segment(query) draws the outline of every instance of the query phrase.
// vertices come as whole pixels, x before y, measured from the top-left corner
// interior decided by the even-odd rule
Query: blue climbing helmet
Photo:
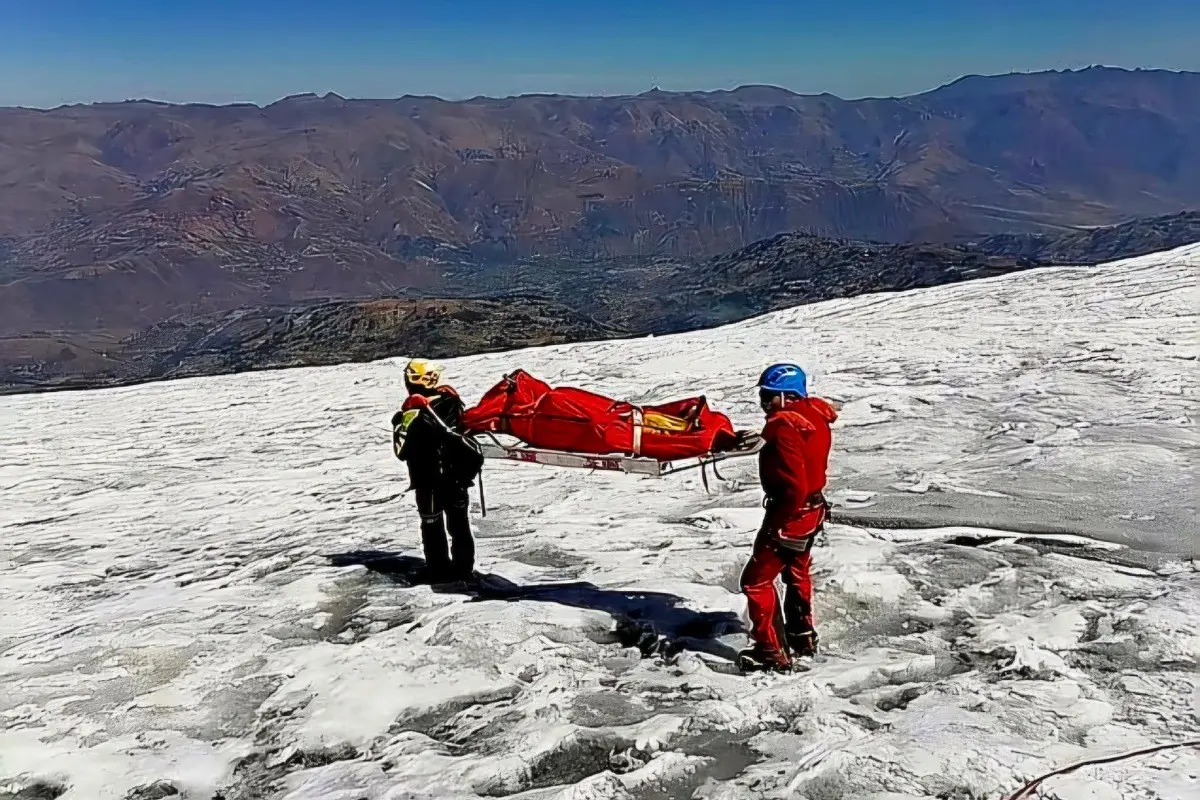
[[[800,397],[807,397],[807,380],[806,375],[802,368],[795,364],[783,363],[770,366],[761,375],[757,384],[761,391],[796,395]]]

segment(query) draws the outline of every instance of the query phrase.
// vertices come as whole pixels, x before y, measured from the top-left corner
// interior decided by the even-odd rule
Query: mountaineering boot
[[[814,629],[802,632],[785,634],[787,645],[792,655],[799,658],[812,658],[818,653],[818,636]]]
[[[740,670],[744,672],[766,671],[773,672],[788,672],[791,668],[790,660],[785,653],[769,650],[759,645],[738,652],[737,665]]]
[[[447,576],[447,582],[463,584],[470,586],[478,585],[480,579],[480,574],[475,570],[468,568],[461,568],[456,565],[452,565]]]
[[[425,582],[431,585],[443,584],[455,580],[455,575],[451,564],[448,560],[444,562],[427,563],[425,568],[423,577]]]
[[[460,594],[476,594],[482,589],[481,574],[474,571],[466,572],[451,565],[440,575],[438,580],[432,581],[432,590],[437,593]]]

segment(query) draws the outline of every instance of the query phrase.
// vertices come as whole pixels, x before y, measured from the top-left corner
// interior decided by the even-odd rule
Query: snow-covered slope
[[[843,403],[833,461],[842,518],[815,553],[819,625],[829,652],[808,672],[785,677],[731,675],[725,657],[744,642],[738,575],[760,515],[752,462],[729,466],[716,495],[706,496],[694,474],[658,480],[511,464],[487,468],[488,517],[476,517],[481,564],[496,594],[481,599],[408,585],[418,523],[385,427],[402,391],[396,363],[250,374],[96,392],[0,398],[0,797],[145,798],[336,800],[422,798],[995,798],[1056,765],[1198,735],[1196,666],[1200,640],[1194,488],[1198,246],[1099,267],[1046,270],[924,291],[825,303],[691,335],[459,359],[451,364],[451,379],[472,400],[512,367],[638,401],[703,392],[745,426],[758,423],[752,382],[765,362],[792,357],[812,367],[814,391]],[[1200,797],[1198,751],[1179,749],[1048,780],[1047,798]],[[1013,530],[1104,538],[1022,536]]]

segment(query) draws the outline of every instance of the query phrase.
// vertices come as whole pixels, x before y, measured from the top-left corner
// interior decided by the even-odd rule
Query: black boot
[[[445,582],[452,579],[453,568],[447,544],[445,528],[440,513],[435,517],[422,518],[421,531],[423,550],[426,562],[425,578],[429,583],[434,584]]]
[[[455,581],[475,582],[476,576],[474,569],[475,555],[475,545],[469,519],[469,499],[465,488],[448,493],[445,516],[446,520],[446,527],[450,540],[450,556]]]
[[[811,630],[786,634],[787,645],[792,655],[798,658],[812,658],[818,653],[818,636],[815,630]]]
[[[791,668],[790,660],[786,653],[769,650],[757,644],[738,653],[737,667],[744,672],[766,671],[771,672],[788,672]]]

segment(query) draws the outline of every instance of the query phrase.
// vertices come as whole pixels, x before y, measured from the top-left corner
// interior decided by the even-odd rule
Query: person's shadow
[[[738,651],[716,640],[723,635],[746,632],[738,615],[730,611],[710,612],[698,611],[682,606],[683,598],[670,593],[606,589],[581,581],[520,585],[495,574],[484,574],[471,583],[432,584],[423,558],[389,551],[353,551],[326,556],[334,566],[362,566],[403,586],[431,585],[435,591],[463,593],[472,597],[471,602],[490,601],[523,601],[556,603],[567,606],[607,612],[616,620],[616,636],[623,646],[636,646],[645,656],[660,654],[670,659],[686,648],[734,661]]]

